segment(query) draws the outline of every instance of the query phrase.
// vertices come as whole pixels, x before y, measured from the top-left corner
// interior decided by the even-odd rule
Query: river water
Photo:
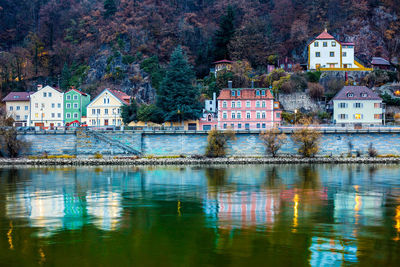
[[[162,167],[64,167],[42,168],[36,167],[0,168],[0,266],[236,266],[334,266],[351,265],[400,266],[400,167],[395,165],[248,165],[206,167],[184,166]]]

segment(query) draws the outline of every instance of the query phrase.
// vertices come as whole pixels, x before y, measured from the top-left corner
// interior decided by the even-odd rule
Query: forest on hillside
[[[32,90],[38,82],[67,88],[74,85],[90,92],[107,85],[123,88],[137,87],[143,88],[147,82],[157,89],[163,74],[163,67],[168,64],[171,53],[180,45],[194,68],[197,79],[208,75],[212,62],[222,59],[247,60],[253,69],[263,73],[268,64],[276,64],[276,59],[288,57],[299,63],[306,62],[306,44],[327,26],[329,32],[341,41],[355,41],[357,56],[367,60],[374,55],[394,59],[400,55],[400,6],[397,0],[121,0],[0,0],[0,83],[2,96],[12,90]],[[149,94],[148,90],[127,92],[131,94]],[[144,100],[153,96],[143,96]]]

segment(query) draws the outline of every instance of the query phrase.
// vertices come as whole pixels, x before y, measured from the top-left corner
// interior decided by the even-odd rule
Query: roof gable
[[[335,39],[334,37],[327,32],[327,30],[324,31],[319,35],[315,38],[317,39]]]
[[[107,88],[106,88],[91,101],[88,106],[91,106],[100,98],[107,92],[119,102],[123,105],[128,105],[129,103],[129,99],[130,97],[126,94],[120,91],[114,90]],[[127,98],[128,100],[128,101],[126,100]]]
[[[16,101],[30,101],[30,95],[34,93],[35,92],[11,92],[1,101],[5,102]]]
[[[382,100],[380,96],[365,86],[344,86],[336,95],[332,100],[332,101],[337,100]]]
[[[273,97],[269,89],[265,88],[235,88],[229,89],[231,88],[224,88],[226,89],[222,89],[218,98],[220,100],[231,100],[229,99],[236,100],[254,100],[258,99],[263,100],[273,99]],[[240,91],[240,96],[238,96],[236,92],[235,95],[236,96],[232,96],[232,91]],[[257,90],[260,91],[260,95],[257,95],[256,92]],[[263,90],[265,90],[265,95],[261,95]]]

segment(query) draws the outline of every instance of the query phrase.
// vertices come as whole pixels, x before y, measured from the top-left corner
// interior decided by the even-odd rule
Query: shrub
[[[232,140],[236,139],[234,132],[230,130],[226,131],[219,131],[215,129],[209,131],[207,141],[208,143],[206,149],[206,154],[204,154],[208,157],[224,157],[226,154],[226,146],[227,142],[230,138]]]
[[[296,144],[300,145],[299,150],[298,148],[298,153],[304,157],[313,157],[318,153],[319,149],[319,141],[321,137],[321,133],[314,129],[304,126],[306,127],[304,127],[293,132],[292,139]]]
[[[23,150],[28,148],[29,144],[29,143],[26,142],[18,139],[18,135],[16,130],[15,128],[11,128],[9,129],[1,129],[0,132],[1,137],[2,137],[0,141],[0,151],[2,151],[6,152],[6,156],[13,158],[18,157]]]
[[[94,154],[94,159],[103,159],[103,155],[101,153],[97,152]]]
[[[308,83],[309,94],[312,99],[316,99],[317,100],[321,99],[324,95],[324,87],[321,85],[317,83]]]
[[[370,143],[368,149],[368,153],[369,157],[377,157],[378,155],[378,153],[376,149],[374,148],[372,143]]]
[[[276,157],[277,153],[280,149],[284,143],[286,139],[286,135],[284,133],[280,133],[280,132],[277,128],[273,128],[271,129],[261,133],[260,136],[261,140],[263,140],[267,153],[268,153],[273,156],[271,157]]]
[[[320,71],[317,71],[313,72],[308,72],[306,73],[307,79],[308,82],[317,83],[318,83],[320,79],[321,73]]]

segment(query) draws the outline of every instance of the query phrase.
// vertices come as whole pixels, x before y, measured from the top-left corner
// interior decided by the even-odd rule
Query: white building
[[[331,101],[331,105],[333,105],[333,122],[336,124],[342,124],[344,125],[349,124],[372,125],[381,125],[384,114],[384,110],[382,100],[375,92],[364,86],[344,86]]]
[[[10,92],[3,100],[6,104],[6,106],[7,116],[10,117],[14,119],[14,126],[18,127],[21,126],[27,126],[28,120],[29,120],[30,110],[29,108],[30,104],[30,95],[34,92]]]
[[[38,126],[38,127],[54,129],[56,127],[64,126],[63,115],[63,97],[64,93],[60,91],[49,86],[43,87],[39,85],[38,87],[38,91],[34,93],[30,96],[30,116],[29,125],[32,126]]]
[[[355,44],[351,42],[341,42],[337,40],[331,35],[326,30],[323,32],[308,44],[308,70],[343,70],[343,69],[355,71],[360,71],[373,70],[365,67],[356,60],[354,50]]]

